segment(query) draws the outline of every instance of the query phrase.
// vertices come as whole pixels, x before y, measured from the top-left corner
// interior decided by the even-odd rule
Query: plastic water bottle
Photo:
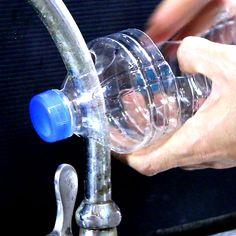
[[[119,153],[127,153],[139,150],[167,134],[174,131],[195,113],[210,93],[212,82],[202,75],[183,75],[179,69],[177,60],[173,50],[177,44],[173,42],[167,42],[162,45],[158,46],[143,32],[137,29],[129,29],[93,40],[88,44],[102,88],[106,109],[106,114],[109,126],[111,149]],[[39,136],[47,142],[55,142],[69,137],[74,134],[86,136],[86,130],[91,129],[95,132],[101,132],[96,125],[96,121],[92,122],[93,126],[87,127],[85,110],[86,106],[92,106],[100,89],[95,87],[93,91],[81,93],[81,86],[69,73],[60,90],[55,89],[44,92],[33,97],[30,103],[30,114],[33,125]],[[214,41],[231,44],[235,44],[235,21],[228,21],[217,25],[205,33],[204,37]]]

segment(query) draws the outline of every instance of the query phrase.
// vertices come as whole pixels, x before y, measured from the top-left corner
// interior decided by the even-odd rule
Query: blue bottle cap
[[[44,141],[49,142],[54,142],[65,139],[73,135],[72,120],[70,112],[68,106],[65,101],[66,100],[62,97],[66,96],[59,90],[48,90],[33,97],[30,102],[30,115],[32,123],[34,128],[38,134]]]

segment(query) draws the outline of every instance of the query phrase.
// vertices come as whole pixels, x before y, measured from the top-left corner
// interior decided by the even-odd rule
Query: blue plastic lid
[[[68,107],[63,98],[65,95],[59,90],[49,90],[35,96],[31,99],[30,106],[30,115],[32,123],[34,128],[38,134],[44,141],[49,142],[54,142],[65,139],[73,135],[71,115]]]

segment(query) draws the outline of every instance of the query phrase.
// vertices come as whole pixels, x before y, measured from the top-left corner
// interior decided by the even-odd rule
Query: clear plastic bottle
[[[202,75],[183,75],[179,69],[174,49],[178,43],[168,42],[158,46],[143,32],[137,29],[128,29],[120,32],[93,40],[88,44],[101,85],[106,108],[106,114],[109,125],[110,143],[112,150],[119,153],[127,153],[136,151],[150,144],[157,139],[162,137],[166,134],[174,131],[195,113],[210,93],[212,82]],[[30,114],[33,125],[39,136],[47,142],[55,142],[69,137],[75,134],[85,136],[92,133],[100,133],[98,120],[87,122],[86,107],[96,109],[96,98],[101,89],[94,87],[93,91],[83,91],[83,86],[79,80],[74,79],[69,73],[64,82],[61,90],[54,89],[44,92],[33,97],[30,103]],[[204,37],[213,41],[231,44],[235,44],[235,20],[220,23],[205,33]]]

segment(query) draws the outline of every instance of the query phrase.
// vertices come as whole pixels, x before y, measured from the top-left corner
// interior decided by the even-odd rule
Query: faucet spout
[[[111,199],[111,184],[110,151],[109,146],[108,123],[105,114],[105,106],[102,91],[96,101],[97,102],[96,109],[89,107],[86,108],[87,122],[93,122],[94,119],[99,120],[99,129],[104,132],[99,133],[99,138],[88,138],[88,154],[87,177],[85,183],[85,198],[81,205],[76,212],[76,220],[81,228],[81,235],[92,235],[92,231],[96,232],[100,230],[105,232],[104,229],[109,229],[109,236],[117,235],[115,227],[120,223],[121,217],[119,209]],[[89,92],[95,87],[101,89],[100,83],[89,51],[80,31],[77,25],[62,0],[28,0],[38,13],[42,21],[48,30],[58,49],[69,75],[75,80],[79,81],[82,86],[80,92]],[[88,135],[88,137],[94,137],[94,134]]]

